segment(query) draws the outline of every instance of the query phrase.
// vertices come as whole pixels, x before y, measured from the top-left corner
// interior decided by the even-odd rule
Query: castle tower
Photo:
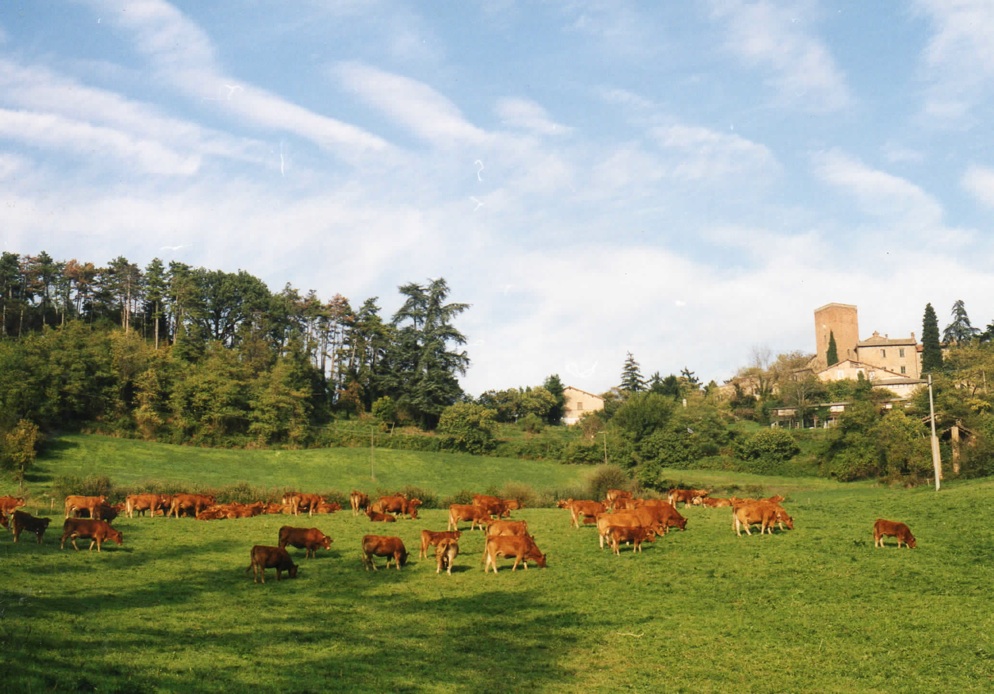
[[[853,305],[834,303],[829,303],[815,310],[814,314],[815,320],[816,355],[818,362],[824,367],[828,367],[827,354],[830,340],[830,336],[834,335],[839,362],[846,359],[856,359],[856,349],[859,342],[857,307]]]

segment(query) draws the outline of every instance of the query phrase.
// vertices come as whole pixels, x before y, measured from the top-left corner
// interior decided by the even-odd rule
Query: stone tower
[[[856,349],[859,341],[857,307],[853,305],[834,303],[829,303],[815,310],[814,315],[815,320],[816,354],[818,362],[823,368],[828,366],[827,355],[830,339],[830,335],[834,335],[839,361],[856,358]]]

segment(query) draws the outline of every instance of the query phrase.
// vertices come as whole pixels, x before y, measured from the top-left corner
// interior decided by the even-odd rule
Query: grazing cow
[[[100,519],[100,511],[101,507],[106,501],[105,496],[92,496],[70,495],[65,498],[65,517],[69,518],[74,515],[79,511],[86,510],[92,519]]]
[[[633,510],[636,516],[641,520],[643,525],[647,527],[654,525],[658,526],[657,530],[658,534],[668,534],[669,528],[674,527],[684,531],[686,530],[687,519],[678,512],[675,507],[663,500],[653,500],[653,503],[647,503]]]
[[[472,530],[478,526],[482,531],[487,523],[491,521],[491,515],[486,509],[475,505],[457,504],[451,504],[449,511],[449,516],[447,530],[458,530],[458,523],[468,521],[471,523],[470,529]]]
[[[641,545],[643,541],[653,542],[656,534],[654,529],[642,526],[638,527],[632,527],[610,526],[609,531],[610,540],[612,549],[615,554],[620,556],[619,546],[621,542],[631,542],[633,546],[633,552],[641,552]]]
[[[884,519],[876,519],[873,530],[875,547],[884,547],[884,536],[892,536],[896,538],[898,548],[902,548],[902,544],[910,548],[916,548],[916,540],[909,528],[905,523],[886,520]]]
[[[294,564],[286,549],[278,547],[255,545],[250,551],[250,564],[246,571],[253,571],[253,583],[265,582],[265,568],[275,568],[277,581],[280,581],[282,572],[287,571],[289,578],[297,578],[298,566]]]
[[[604,513],[607,509],[604,503],[591,500],[579,500],[567,499],[561,507],[568,509],[571,515],[571,526],[578,528],[580,527],[579,518],[581,515],[585,517],[595,517],[599,514]]]
[[[95,543],[99,554],[103,542],[109,539],[119,545],[123,544],[123,535],[104,520],[96,519],[83,519],[67,518],[64,522],[60,549],[64,549],[66,539],[70,539],[74,549],[78,550],[76,543],[76,538],[91,539],[89,550],[91,551]]]
[[[528,559],[533,561],[540,567],[544,569],[547,565],[547,556],[541,552],[531,537],[509,536],[489,536],[486,541],[484,553],[485,557],[484,571],[487,572],[489,568],[493,568],[494,573],[498,572],[496,561],[498,557],[502,556],[509,559],[514,557],[513,572],[522,562],[526,570],[528,566]]]
[[[461,536],[461,531],[442,531],[434,532],[424,529],[421,534],[421,545],[419,558],[427,558],[427,551],[430,546],[437,546],[442,540],[447,539],[458,541]]]
[[[369,507],[370,501],[368,495],[365,494],[357,490],[353,490],[350,495],[350,504],[354,516],[359,516],[360,511],[365,512]]]
[[[408,501],[407,506],[407,513],[412,520],[418,519],[418,514],[417,516],[418,509],[423,503],[423,501],[417,498],[413,498]]]
[[[163,512],[170,507],[171,499],[161,494],[146,493],[144,494],[128,495],[125,500],[125,512],[128,518],[133,518],[136,511],[142,516],[147,509],[150,517],[154,517],[159,511]]]
[[[0,513],[8,516],[11,515],[14,510],[27,504],[23,497],[3,496],[0,499]]]
[[[498,497],[490,495],[477,494],[472,497],[473,505],[486,510],[489,515],[493,517],[498,518],[509,516],[510,512],[505,501]]]
[[[459,552],[458,542],[450,538],[445,538],[440,541],[436,547],[436,572],[437,574],[444,570],[451,576],[453,563]]]
[[[282,503],[290,507],[290,513],[297,516],[302,511],[306,510],[309,516],[313,515],[314,510],[320,503],[325,502],[324,498],[317,494],[291,492],[287,492],[282,499]]]
[[[203,510],[216,504],[216,500],[214,496],[210,495],[180,493],[172,496],[169,509],[167,516],[174,516],[178,519],[181,513],[195,517]]]
[[[50,523],[51,518],[38,518],[19,510],[14,510],[10,518],[10,529],[13,535],[13,542],[18,542],[20,533],[24,530],[35,534],[38,544],[42,544],[42,538]]]
[[[396,517],[391,514],[378,512],[371,508],[366,513],[371,522],[396,522]]]
[[[399,571],[407,562],[408,554],[403,542],[399,537],[372,535],[364,535],[361,545],[362,551],[362,559],[367,571],[371,568],[377,570],[373,557],[377,556],[386,557],[386,569],[390,568],[391,558]]]
[[[741,528],[745,528],[747,535],[751,535],[750,525],[759,524],[761,529],[761,534],[768,532],[773,535],[773,527],[780,521],[790,529],[794,529],[792,519],[778,504],[766,500],[733,507],[734,524],[737,535],[741,536]]]
[[[305,559],[316,556],[316,549],[320,548],[329,549],[333,540],[317,528],[297,528],[283,525],[278,531],[278,544],[281,549],[289,545],[299,549],[305,548]]]
[[[497,520],[491,520],[486,527],[486,532],[487,536],[528,536],[528,532],[527,521]]]
[[[638,510],[620,511],[613,513],[601,513],[596,516],[596,523],[598,534],[599,545],[601,549],[611,544],[611,528],[650,528],[659,534],[665,534],[666,526],[660,525],[653,510],[641,506]]]

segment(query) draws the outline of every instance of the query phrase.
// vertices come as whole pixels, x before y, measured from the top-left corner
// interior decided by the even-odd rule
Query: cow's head
[[[547,554],[540,554],[536,552],[534,559],[538,567],[543,568],[547,568]]]
[[[296,578],[298,570],[298,565],[294,564],[291,564],[287,571],[290,578]]]
[[[906,539],[906,543],[909,548],[916,548],[916,540],[914,536],[909,532]]]
[[[109,529],[107,539],[114,541],[118,545],[122,545],[123,541],[123,536],[121,532],[114,528],[108,525]]]
[[[331,542],[334,541],[330,537],[325,535],[321,541],[321,546],[325,549],[330,549]]]

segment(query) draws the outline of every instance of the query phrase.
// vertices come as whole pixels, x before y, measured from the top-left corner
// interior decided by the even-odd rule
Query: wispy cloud
[[[214,48],[209,38],[198,26],[170,4],[159,0],[139,0],[122,5],[101,0],[89,0],[92,5],[105,11],[108,21],[128,34],[139,52],[148,58],[160,80],[199,101],[213,100],[217,109],[247,124],[293,134],[309,140],[349,160],[353,160],[370,152],[382,152],[389,147],[385,140],[360,128],[323,114],[316,113],[239,79],[218,67]],[[237,98],[218,99],[218,95],[224,93],[225,85],[236,85],[242,88]]]
[[[994,40],[994,4],[986,0],[916,0],[915,8],[932,21],[933,34],[923,55],[925,69],[930,81],[925,107],[925,114],[944,123],[957,123],[967,116],[971,108],[994,88]]]
[[[684,180],[718,179],[736,173],[776,168],[775,158],[767,147],[733,134],[722,133],[699,126],[673,125],[653,128],[652,133],[656,142],[673,160],[669,170],[673,177]]]
[[[747,66],[768,71],[767,82],[778,92],[778,100],[801,110],[820,112],[838,111],[851,105],[853,100],[844,76],[837,66],[824,42],[808,31],[810,15],[804,6],[775,4],[766,1],[745,3],[740,0],[712,0],[712,17],[723,22],[727,28],[727,49],[744,60]]]
[[[568,134],[572,129],[552,120],[544,108],[533,101],[521,98],[507,98],[497,101],[497,113],[505,125],[513,128],[526,130],[541,135],[561,135]]]
[[[486,134],[467,120],[452,102],[433,88],[419,81],[359,63],[349,62],[336,65],[334,73],[344,86],[358,97],[375,107],[414,134],[437,145],[475,143],[482,143],[486,138]]]
[[[961,184],[965,190],[979,202],[988,207],[994,207],[994,169],[975,165],[968,168],[961,179]]]

